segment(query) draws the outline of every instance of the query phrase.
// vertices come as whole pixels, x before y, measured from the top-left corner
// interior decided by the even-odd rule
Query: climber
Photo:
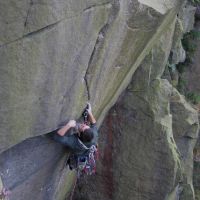
[[[55,134],[54,135],[54,139],[64,145],[71,150],[72,153],[79,155],[83,154],[86,150],[86,149],[91,147],[93,144],[97,144],[98,136],[97,128],[96,124],[96,120],[93,115],[92,112],[91,105],[88,103],[84,113],[87,113],[88,123],[87,125],[86,122],[82,123],[78,123],[74,120],[69,120],[69,122],[61,128],[57,130]]]

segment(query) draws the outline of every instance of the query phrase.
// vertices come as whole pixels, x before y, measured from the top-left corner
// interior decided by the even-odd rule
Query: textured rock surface
[[[195,145],[198,138],[199,125],[198,120],[198,114],[185,100],[183,96],[179,94],[176,90],[174,90],[172,95],[171,102],[171,110],[173,114],[173,130],[174,138],[180,154],[181,156],[181,164],[183,171],[183,180],[180,184],[179,188],[182,192],[180,196],[181,196],[181,199],[194,199],[193,178],[193,150]]]
[[[75,200],[84,199],[118,199],[142,199],[157,200],[166,199],[170,200],[183,199],[194,200],[194,196],[192,183],[193,149],[197,137],[199,125],[197,112],[185,102],[184,98],[165,80],[159,79],[164,69],[170,50],[172,38],[173,28],[162,36],[157,44],[133,76],[132,82],[109,113],[105,120],[101,129],[102,137],[100,143],[101,151],[101,156],[96,177],[88,178],[79,183],[75,196]]]
[[[96,115],[101,123],[105,113],[116,100],[120,93],[127,85],[133,73],[148,52],[159,35],[163,32],[174,17],[179,6],[176,6],[172,9],[168,8],[165,15],[138,2],[130,1],[114,1],[112,4],[103,2],[101,3],[90,2],[80,6],[82,12],[72,17],[67,17],[61,20],[52,20],[51,6],[58,5],[53,3],[49,5],[42,3],[41,7],[51,11],[47,18],[45,14],[36,28],[36,18],[40,13],[37,2],[31,1],[30,6],[24,3],[24,6],[29,10],[25,28],[32,31],[16,40],[9,39],[8,43],[3,43],[0,48],[0,71],[1,89],[0,110],[1,132],[0,136],[1,140],[1,151],[31,136],[35,136],[49,132],[57,128],[58,124],[70,118],[79,117],[86,101],[90,98]],[[7,1],[4,6],[14,8],[18,14],[22,14],[18,8],[24,7],[12,1]],[[72,7],[70,12],[75,13],[79,7],[74,4],[67,3],[67,5]],[[58,9],[65,9],[64,1],[59,4]],[[2,34],[8,36],[7,29],[3,29]],[[18,23],[21,18],[12,25],[19,27]],[[5,18],[1,18],[1,24],[3,24]],[[112,79],[109,77],[112,72]],[[7,15],[11,15],[10,11]]]
[[[74,1],[58,0],[39,0],[21,1],[8,0],[0,3],[0,128],[0,169],[2,182],[5,188],[11,189],[10,200],[23,200],[27,199],[48,200],[63,200],[70,195],[76,175],[63,166],[67,157],[65,149],[47,137],[39,136],[54,130],[62,123],[72,118],[79,118],[87,100],[91,102],[100,125],[106,113],[117,100],[119,96],[129,83],[136,69],[140,66],[124,96],[111,111],[108,118],[102,128],[101,145],[102,150],[98,174],[90,179],[95,179],[96,185],[88,183],[84,188],[79,188],[82,192],[81,200],[86,199],[142,199],[163,199],[170,200],[177,197],[177,191],[181,190],[180,195],[180,200],[193,198],[191,179],[192,164],[187,162],[191,161],[191,151],[195,137],[195,130],[190,130],[196,120],[184,121],[184,130],[189,129],[189,135],[192,139],[187,139],[188,135],[177,132],[177,137],[172,135],[176,122],[172,122],[170,106],[170,97],[173,92],[172,86],[166,81],[160,79],[165,67],[172,43],[177,14],[183,1],[176,0],[158,1],[140,0],[136,1],[130,0],[109,1],[101,0]],[[174,102],[174,109],[188,111],[183,102],[179,104]],[[187,143],[187,151],[182,151],[183,142]],[[89,185],[93,190],[85,194]],[[80,199],[80,194],[76,193],[75,198]],[[181,160],[180,154],[184,157],[185,162]],[[188,29],[188,22],[183,28]],[[176,146],[173,136],[178,141]],[[188,118],[192,118],[192,110]],[[96,192],[97,185],[101,186]],[[177,43],[177,49],[181,46]],[[125,144],[129,144],[128,150]],[[183,182],[178,185],[179,180]],[[189,170],[184,174],[185,169]]]
[[[200,188],[199,190],[200,186],[200,139],[198,139],[198,141],[195,147],[194,152],[194,163],[193,178],[193,183],[195,191],[196,199],[196,200],[200,200]]]
[[[0,41],[0,45],[5,45],[11,42],[15,42],[15,40],[19,40],[28,34],[32,32],[37,31],[54,24],[58,23],[63,20],[73,18],[77,16],[81,16],[84,11],[92,7],[97,7],[110,2],[109,0],[105,1],[105,0],[96,1],[98,0],[88,0],[83,2],[79,0],[72,1],[66,0],[57,0],[59,1],[51,0],[45,0],[41,1],[35,0],[21,0],[19,1],[10,0],[6,1],[1,1],[0,4],[1,11],[0,20],[1,25]]]
[[[1,100],[1,125],[2,129],[1,134],[1,150],[2,150],[24,139],[34,135],[43,134],[54,130],[62,120],[71,117],[75,117],[79,110],[81,113],[81,108],[87,99],[86,91],[84,81],[84,77],[89,59],[95,44],[97,35],[101,28],[106,22],[108,13],[106,5],[98,8],[90,9],[79,16],[70,19],[66,19],[56,24],[38,32],[32,34],[20,40],[7,45],[0,48],[1,66]]]
[[[183,35],[184,32],[183,27],[181,20],[177,19],[174,35],[173,41],[173,45],[171,50],[172,54],[171,63],[176,64],[178,64],[180,62],[184,62],[185,60],[186,55],[182,45],[182,42],[181,42]]]
[[[195,15],[195,16],[199,21],[200,19],[200,5],[197,5],[197,9]]]
[[[67,151],[59,144],[55,142],[49,138],[38,136],[33,139],[29,139],[1,154],[0,159],[0,167],[1,175],[5,188],[10,190],[12,192],[9,196],[9,200],[17,200],[28,199],[32,200],[39,199],[45,200],[64,199],[67,194],[71,192],[71,187],[73,183],[75,173],[67,170],[69,169],[63,164],[66,162],[67,156],[62,154]]]
[[[193,148],[196,139],[196,137],[192,129],[195,128],[195,125],[191,126],[192,119],[192,115],[188,118],[187,114],[191,113],[188,107],[186,102],[184,103],[183,97],[174,95],[176,96],[175,100],[182,102],[177,108],[179,108],[176,112],[176,116],[173,120],[173,125],[178,121],[175,119],[181,119],[181,123],[184,128],[184,132],[183,129],[181,135],[179,130],[179,135],[175,135],[176,140],[177,144],[180,148],[180,152],[182,156],[183,160],[182,166],[185,168],[187,180],[188,184],[184,186],[191,190],[192,190],[191,185],[192,179],[191,181],[193,166],[190,164],[193,158],[191,151],[188,155],[188,150]],[[198,82],[199,78],[199,74],[200,66],[199,68],[200,48],[200,44],[198,38],[194,37],[187,40],[187,45],[194,45],[196,50],[195,50],[194,54],[188,51],[189,56],[188,58],[193,62],[189,64],[186,61],[184,71],[180,75],[182,80],[184,81],[185,93],[187,94],[192,93],[196,95],[200,95],[200,90]],[[188,16],[191,10],[191,6],[185,6],[185,8],[181,10],[180,15],[182,20],[180,20],[179,25],[176,29],[175,34],[174,43],[173,47],[178,47],[179,41],[183,36],[184,31],[187,31],[191,29],[194,22],[194,18],[193,14]],[[199,176],[199,163],[200,159],[199,142],[196,145],[194,152],[194,170],[193,177],[194,187],[196,195],[196,199],[200,199],[199,186],[200,181]],[[175,67],[175,65],[171,65],[170,76],[171,74],[172,82],[169,77],[165,73],[165,77],[173,83],[171,84],[178,85],[174,82],[178,83],[179,75]],[[181,51],[181,49],[178,51],[178,48],[172,48],[173,55],[170,63],[176,64],[176,59],[172,59],[178,57],[176,53]],[[184,23],[184,18],[190,19],[190,28],[183,30]],[[196,18],[194,29],[195,32],[199,31],[200,24],[197,15]],[[197,105],[193,105],[193,107],[200,111],[200,107],[198,103]],[[190,146],[186,145],[186,141],[190,141]],[[179,123],[175,126],[181,128]],[[191,197],[186,196],[185,199],[190,199]],[[188,196],[193,196],[192,191]],[[177,62],[181,62],[181,60],[177,58]],[[194,104],[194,99],[190,98],[190,99]],[[172,110],[174,104],[172,102]],[[186,9],[190,9],[187,12]],[[198,14],[198,8],[196,12]],[[182,16],[185,15],[185,17]],[[180,114],[177,113],[180,112]]]
[[[197,49],[196,47],[196,51],[193,57],[193,64],[192,62],[188,70],[185,70],[184,76],[187,81],[187,86],[189,91],[192,91],[198,93],[200,96],[200,84],[199,86],[198,81],[200,77],[200,40],[198,39],[197,38],[195,42]],[[200,33],[200,20],[197,20],[195,24],[195,31],[199,31]]]
[[[186,4],[182,9],[180,13],[179,12],[179,16],[183,24],[183,27],[184,33],[191,31],[193,29],[194,21],[194,17],[196,9],[197,8],[189,4]]]
[[[200,87],[198,83],[200,76],[200,42],[198,39],[196,42],[197,48],[196,52],[194,56],[194,60],[193,64],[191,64],[190,68],[191,68],[190,70],[185,72],[185,77],[187,80],[187,86],[189,90],[195,92],[195,93],[200,95]],[[193,179],[195,192],[196,196],[196,200],[200,200],[200,138],[199,138],[194,150],[194,164]],[[196,31],[200,31],[200,24],[199,17],[195,24],[195,29]],[[198,109],[199,113],[199,120],[200,118],[200,103],[198,103],[195,107]]]
[[[179,79],[179,73],[177,69],[176,70],[176,65],[185,61],[186,59],[186,53],[184,49],[182,44],[182,40],[185,34],[193,29],[194,23],[195,20],[194,15],[196,8],[190,5],[192,3],[190,2],[184,2],[184,3],[178,14],[173,40],[173,42],[168,65],[166,68],[165,73],[163,76],[165,78],[169,80],[172,85],[176,87],[178,85]]]

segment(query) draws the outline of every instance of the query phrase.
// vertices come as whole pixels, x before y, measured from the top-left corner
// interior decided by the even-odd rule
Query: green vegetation
[[[190,0],[190,3],[191,1],[193,5],[195,5],[200,4],[200,0]]]
[[[191,32],[185,34],[182,40],[182,44],[184,49],[185,49],[186,53],[186,59],[184,63],[179,63],[176,67],[178,71],[180,74],[184,72],[189,66],[190,68],[190,63],[191,65],[193,61],[193,57],[195,52],[197,48],[197,44],[196,41],[200,39],[200,32],[195,30],[194,30],[190,31]]]
[[[178,83],[177,88],[180,93],[185,94],[186,92],[186,87],[187,83],[185,79],[183,79],[180,75]]]
[[[185,49],[186,53],[186,59],[184,63],[179,63],[177,66],[177,70],[180,72],[178,73],[183,73],[185,69],[185,68],[189,67],[192,62],[193,62],[193,57],[195,52],[197,48],[197,44],[196,41],[200,39],[200,32],[195,30],[194,30],[190,31],[191,32],[185,34],[182,40],[182,44],[184,49]]]
[[[197,40],[199,40],[200,38],[200,32],[195,30],[193,30],[190,32],[185,34],[182,40],[182,45],[186,52],[186,58],[184,63],[180,63],[175,66],[175,67],[172,65],[168,65],[169,69],[171,70],[175,68],[176,68],[179,74],[179,78],[177,86],[178,91],[186,96],[186,97],[191,103],[196,104],[200,103],[200,95],[193,91],[190,91],[188,92],[187,84],[187,80],[185,80],[183,73],[190,68],[191,64],[193,63],[194,55],[197,49]],[[197,2],[196,0],[195,2]],[[200,0],[199,1],[200,3]]]
[[[196,43],[196,39],[197,41],[200,37],[200,32],[196,30],[193,30],[185,34],[182,40],[182,42],[183,46],[186,51],[187,52],[191,54],[193,54],[195,51],[197,47]]]
[[[168,60],[167,66],[171,71],[175,71],[176,69],[176,65],[174,64],[170,64]]]
[[[194,104],[198,104],[200,101],[200,95],[194,92],[188,92],[186,95],[186,97],[190,102]]]
[[[200,103],[200,94],[196,93],[198,92],[189,91],[188,93],[187,82],[184,78],[183,79],[180,75],[178,83],[177,88],[180,93],[185,95],[186,99],[193,104],[196,105]]]

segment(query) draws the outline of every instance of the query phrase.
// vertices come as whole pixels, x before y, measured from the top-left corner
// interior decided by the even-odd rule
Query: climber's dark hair
[[[90,128],[88,129],[87,129],[79,135],[81,136],[79,137],[82,142],[91,142],[94,136],[93,130]]]

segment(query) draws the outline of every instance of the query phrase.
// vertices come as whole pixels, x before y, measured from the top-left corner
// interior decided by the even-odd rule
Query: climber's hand
[[[88,113],[89,121],[90,123],[95,124],[96,122],[96,120],[93,115],[92,112],[91,104],[88,102],[87,105],[87,109],[86,109]]]
[[[70,120],[67,124],[58,130],[57,132],[60,136],[64,136],[70,128],[76,127],[76,121],[74,120]]]
[[[76,121],[74,120],[70,120],[68,123],[69,126],[71,127],[75,127],[76,125]]]
[[[88,113],[92,113],[92,110],[91,105],[88,101],[87,106],[88,108],[87,109]]]

